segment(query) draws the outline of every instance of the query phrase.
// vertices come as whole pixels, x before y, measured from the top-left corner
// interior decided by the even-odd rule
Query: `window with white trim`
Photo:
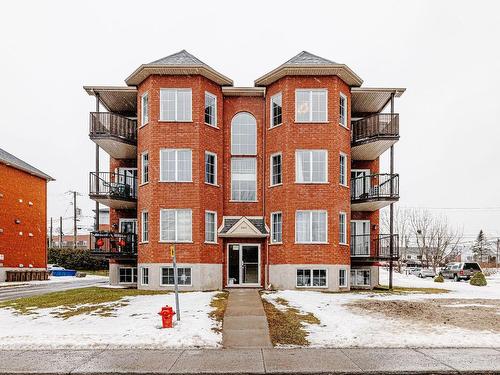
[[[231,158],[231,200],[236,201],[247,201],[252,202],[256,201],[256,191],[257,187],[256,176],[256,158]]]
[[[137,268],[135,267],[119,267],[119,283],[136,283],[137,281]]]
[[[271,155],[270,161],[271,173],[271,186],[279,185],[282,184],[282,153],[279,153]]]
[[[296,211],[296,235],[295,239],[296,243],[327,243],[327,212],[320,210],[302,210],[300,211]]]
[[[340,212],[339,215],[339,243],[342,244],[347,244],[347,216],[345,212]]]
[[[208,152],[209,151],[205,152],[205,182],[212,185],[217,185],[217,157],[216,153]]]
[[[271,214],[271,243],[281,243],[282,241],[282,213],[280,212],[274,212],[272,213]]]
[[[192,182],[192,151],[189,149],[160,149],[160,182]]]
[[[270,127],[272,128],[281,124],[282,124],[282,96],[281,92],[271,97],[271,125]]]
[[[255,118],[250,113],[242,112],[234,116],[231,123],[231,155],[256,155],[257,127]]]
[[[327,150],[296,150],[296,183],[326,183],[327,179],[328,157]]]
[[[141,126],[147,124],[149,120],[149,97],[147,92],[142,95],[141,100]]]
[[[177,282],[179,286],[188,286],[192,285],[191,274],[191,267],[177,267]],[[166,285],[170,286],[175,284],[174,271],[174,267],[161,267],[161,285]]]
[[[327,122],[327,89],[311,89],[307,90],[299,89],[301,90],[296,90],[295,95],[296,108],[295,117],[296,122]]]
[[[192,89],[160,89],[160,121],[185,122],[192,122]]]
[[[141,285],[148,285],[149,283],[149,268],[145,267],[141,267]]]
[[[351,276],[351,286],[370,286],[370,270],[362,269],[358,269],[354,270],[351,270],[350,274]]]
[[[160,242],[192,242],[192,209],[160,209]]]
[[[216,243],[216,234],[217,226],[216,228],[217,222],[217,216],[216,212],[209,211],[205,211],[205,242],[212,243]]]
[[[296,287],[327,287],[327,269],[297,269],[296,274]]]
[[[343,153],[340,153],[339,158],[339,166],[340,164],[339,171],[339,181],[340,185],[345,186],[347,186],[347,155]]]
[[[205,92],[205,114],[204,112],[205,119],[205,123],[214,127],[217,127],[217,97],[209,92]]]
[[[149,155],[147,151],[141,154],[141,183],[143,184],[149,182]]]
[[[346,269],[339,269],[339,287],[347,287],[347,273]]]
[[[149,241],[149,212],[147,211],[142,211],[141,216],[141,242],[145,242],[144,243]]]
[[[341,126],[347,127],[347,110],[348,106],[347,105],[347,97],[344,93],[340,93],[339,98],[339,122]]]

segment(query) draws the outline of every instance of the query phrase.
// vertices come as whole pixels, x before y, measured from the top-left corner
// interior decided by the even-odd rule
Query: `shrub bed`
[[[61,249],[49,249],[48,256],[48,264],[56,264],[67,269],[82,270],[104,270],[108,269],[108,260],[104,258],[93,256],[88,249],[76,249],[65,248]]]

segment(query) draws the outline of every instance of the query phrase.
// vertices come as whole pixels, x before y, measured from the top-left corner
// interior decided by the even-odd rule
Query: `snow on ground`
[[[394,286],[438,288],[450,289],[452,292],[444,294],[421,294],[415,293],[396,295],[369,293],[327,293],[307,291],[281,291],[274,293],[264,294],[264,298],[271,302],[280,297],[288,301],[290,305],[305,313],[312,313],[321,321],[320,325],[305,324],[305,329],[309,334],[308,339],[312,347],[465,347],[469,346],[482,347],[500,347],[500,334],[489,331],[473,331],[443,324],[437,325],[424,324],[410,320],[396,319],[380,314],[357,314],[346,305],[351,302],[370,299],[390,301],[394,300],[407,301],[418,301],[437,298],[464,299],[464,303],[471,299],[500,299],[500,279],[499,275],[487,278],[489,285],[485,287],[478,287],[472,286],[465,282],[456,283],[452,281],[443,283],[435,283],[431,278],[422,280],[412,275],[407,276],[396,274],[394,278]],[[385,284],[384,278],[388,277],[387,272],[381,269],[381,284]]]
[[[36,285],[58,283],[65,283],[70,282],[87,281],[94,280],[96,281],[107,280],[110,278],[106,276],[95,275],[91,275],[87,274],[86,277],[81,278],[74,276],[61,276],[57,277],[53,276],[49,276],[49,280],[39,280],[16,282],[0,282],[0,287],[26,286],[31,285]]]
[[[29,349],[42,347],[49,349],[78,348],[171,348],[218,347],[221,343],[221,334],[211,330],[219,325],[207,315],[213,310],[209,305],[216,292],[191,292],[179,294],[181,314],[181,321],[172,329],[161,329],[161,317],[157,314],[164,305],[175,306],[174,294],[168,294],[147,296],[125,297],[129,302],[128,306],[119,307],[115,317],[105,317],[94,315],[76,315],[65,320],[51,316],[54,309],[36,309],[37,315],[19,315],[8,309],[0,309],[0,349]]]

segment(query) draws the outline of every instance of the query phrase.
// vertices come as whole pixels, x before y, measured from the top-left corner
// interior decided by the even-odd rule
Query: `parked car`
[[[65,270],[65,268],[60,266],[56,264],[48,264],[47,267],[47,271],[51,272],[55,270]]]
[[[479,264],[475,262],[459,262],[455,263],[450,263],[440,270],[440,274],[443,278],[454,279],[454,281],[469,280],[474,274],[478,272],[482,272],[481,268]]]
[[[412,274],[420,278],[433,277],[437,276],[433,269],[429,268],[422,268],[418,267],[420,268],[414,268],[411,273]]]

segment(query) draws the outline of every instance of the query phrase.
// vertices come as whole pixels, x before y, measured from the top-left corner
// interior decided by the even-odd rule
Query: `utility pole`
[[[175,244],[171,244],[170,247],[171,256],[173,260],[174,280],[175,299],[176,309],[176,317],[177,321],[180,321],[180,314],[178,290],[178,272],[177,268],[176,251]]]
[[[49,248],[52,248],[53,246],[53,219],[51,216],[50,221],[50,227],[49,244]]]
[[[62,216],[60,216],[59,233],[59,246],[60,250],[62,248],[63,236],[62,218]]]
[[[95,187],[97,194],[99,191],[99,180],[100,154],[99,150],[100,150],[99,146],[96,142],[95,151],[95,169],[96,176]],[[95,226],[94,230],[99,231],[100,224],[99,211],[99,202],[95,201]],[[95,115],[99,116],[100,108],[100,97],[98,93],[95,93],[96,101],[96,110],[97,114]]]
[[[74,236],[73,247],[75,249],[76,249],[77,241],[77,211],[76,200],[77,192],[75,191],[73,191],[73,205],[74,211],[73,209],[74,216],[73,214],[74,233],[73,238]]]
[[[393,266],[394,244],[393,232],[394,230],[394,205],[392,202],[390,205],[390,235],[389,244],[390,248],[389,271],[389,290],[393,290]],[[392,180],[394,172],[394,145],[392,145],[390,149],[390,190],[391,198],[393,195],[394,181]],[[391,120],[392,121],[394,114],[394,93],[392,93],[390,98]]]

